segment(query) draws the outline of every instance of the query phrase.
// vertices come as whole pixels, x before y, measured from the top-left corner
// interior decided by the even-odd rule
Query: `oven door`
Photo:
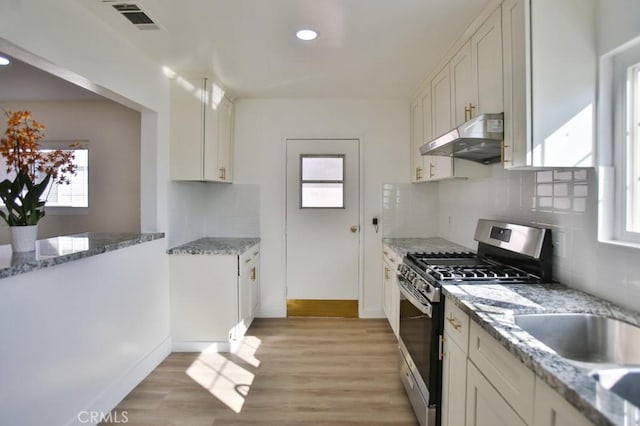
[[[443,321],[441,313],[442,303],[430,303],[427,299],[420,300],[414,294],[413,285],[400,275],[397,281],[400,289],[400,322],[399,326],[400,350],[406,360],[407,368],[412,371],[415,384],[425,400],[427,407],[439,409],[441,394],[441,375],[440,342]],[[411,384],[404,383],[411,400]],[[403,381],[407,381],[411,378],[403,378]],[[415,410],[417,405],[412,401]],[[425,424],[432,424],[430,421]],[[421,407],[419,412],[423,412]],[[432,412],[429,417],[433,416]]]

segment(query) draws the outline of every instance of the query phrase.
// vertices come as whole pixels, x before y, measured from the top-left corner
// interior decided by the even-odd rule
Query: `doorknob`
[[[359,226],[357,225],[353,225],[350,227],[350,231],[353,233],[355,233],[359,230]]]

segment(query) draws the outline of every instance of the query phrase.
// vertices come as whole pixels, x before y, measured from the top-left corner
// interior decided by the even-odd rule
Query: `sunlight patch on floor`
[[[234,355],[254,367],[260,367],[260,361],[254,356],[261,343],[259,338],[251,336],[245,336],[234,354],[218,353],[212,350],[204,350],[185,372],[188,376],[235,412],[240,413],[255,377],[253,373],[232,361]]]

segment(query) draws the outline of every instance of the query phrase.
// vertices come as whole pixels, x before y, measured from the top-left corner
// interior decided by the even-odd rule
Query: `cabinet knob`
[[[357,225],[353,225],[350,227],[350,231],[353,233],[354,233],[358,232],[359,228],[359,226]]]

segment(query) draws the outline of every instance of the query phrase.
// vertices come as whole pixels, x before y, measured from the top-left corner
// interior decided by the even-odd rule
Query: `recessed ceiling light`
[[[5,66],[9,65],[11,61],[6,57],[0,55],[0,66]]]
[[[302,29],[296,32],[296,37],[301,40],[305,41],[309,41],[313,40],[318,36],[317,32],[311,29]]]

